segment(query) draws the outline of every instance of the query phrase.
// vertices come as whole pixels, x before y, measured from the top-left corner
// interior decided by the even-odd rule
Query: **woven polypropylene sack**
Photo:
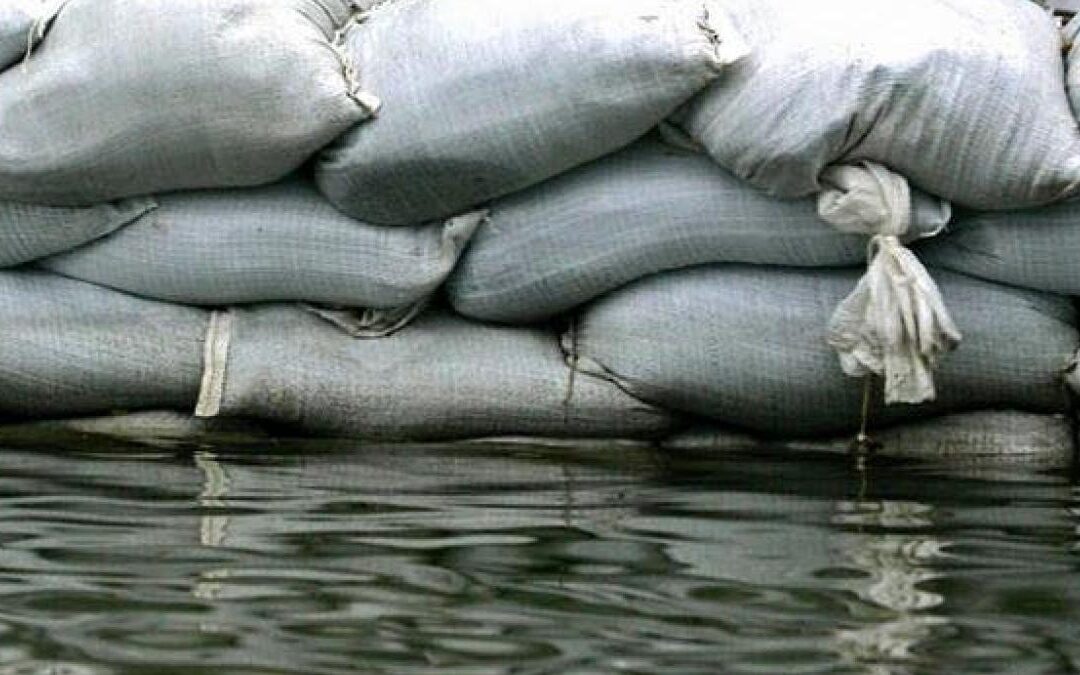
[[[117,409],[192,408],[199,390],[204,339],[208,323],[207,311],[145,300],[41,271],[0,271],[0,415],[27,417],[51,417],[112,412]]]
[[[396,335],[380,340],[354,340],[316,317],[293,306],[271,306],[233,310],[227,315],[229,328],[213,339],[222,345],[217,360],[208,361],[208,378],[200,399],[202,413],[278,421],[308,432],[384,440],[427,440],[466,437],[527,434],[559,436],[639,436],[657,434],[670,426],[672,417],[627,395],[609,382],[586,375],[574,375],[564,362],[555,334],[538,330],[486,326],[438,312],[428,313]]]
[[[321,188],[344,212],[372,222],[405,224],[443,217],[527,186],[631,142],[716,77],[723,64],[742,54],[724,35],[708,30],[702,4],[677,0],[556,0],[540,3],[499,0],[399,0],[376,7],[365,21],[347,32],[345,50],[358,69],[359,86],[380,98],[383,104],[377,118],[354,129],[321,155],[316,174]]]
[[[725,13],[749,45],[752,53],[683,110],[678,118],[719,163],[756,185],[780,196],[798,196],[817,191],[819,174],[829,163],[868,158],[907,176],[917,186],[962,205],[986,209],[1014,208],[1048,203],[1076,192],[1080,178],[1080,137],[1065,94],[1061,36],[1050,16],[1033,2],[1015,0],[835,0],[725,0]]]
[[[984,278],[1024,287],[1068,295],[1080,295],[1080,269],[1076,261],[1076,253],[1080,248],[1080,202],[1067,202],[1047,207],[1016,211],[967,213],[960,215],[948,234],[919,246],[919,256],[929,263]]]
[[[69,276],[153,298],[194,304],[217,305],[235,303],[298,300],[358,307],[391,308],[415,303],[433,292],[451,270],[480,219],[481,213],[414,228],[381,227],[359,222],[338,212],[305,180],[294,178],[261,188],[170,193],[157,198],[158,208],[112,235],[74,251],[42,261],[44,267]]]
[[[524,322],[545,318],[581,304],[626,283],[655,272],[713,262],[735,262],[797,266],[846,266],[866,263],[867,237],[842,233],[819,219],[815,200],[777,200],[757,191],[716,165],[709,157],[673,148],[650,138],[622,151],[492,204],[488,223],[482,227],[448,283],[448,294],[458,311],[475,318],[505,322]],[[912,198],[914,224],[907,236],[913,239],[942,230],[950,216],[950,209],[939,200],[920,194]]]
[[[605,373],[642,399],[773,436],[787,437],[852,432],[859,428],[864,386],[861,380],[846,377],[824,336],[832,309],[855,285],[859,271],[707,266],[650,277],[597,302],[585,311],[577,328],[564,341],[583,371]],[[1062,377],[1075,355],[1078,340],[1074,309],[1068,299],[938,271],[934,275],[964,337],[964,343],[941,364],[936,376],[938,399],[929,405],[879,407],[876,393],[870,419],[876,425],[951,411],[1009,408],[1046,413],[1066,412],[1069,408]]]
[[[75,248],[106,235],[144,215],[156,207],[153,198],[139,197],[88,207],[55,207],[0,201],[0,267],[10,267]]]
[[[162,4],[156,0],[68,0],[25,65],[0,73],[0,198],[61,205],[84,205],[123,197],[178,189],[252,185],[278,180],[366,115],[365,108],[352,97],[341,54],[331,43],[351,12],[345,0],[178,0]]]

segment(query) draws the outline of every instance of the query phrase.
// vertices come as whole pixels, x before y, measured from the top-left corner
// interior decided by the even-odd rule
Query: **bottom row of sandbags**
[[[1052,469],[1070,466],[1078,449],[1074,419],[1068,415],[1031,413],[1009,410],[995,410],[952,414],[894,426],[876,431],[869,445],[854,445],[850,436],[797,439],[765,438],[706,423],[676,430],[660,439],[556,438],[545,436],[489,437],[430,443],[392,444],[395,452],[367,452],[368,457],[415,457],[425,449],[450,450],[467,467],[479,458],[505,455],[535,457],[537,451],[547,450],[563,459],[583,454],[591,460],[605,457],[640,465],[631,459],[637,452],[654,453],[691,459],[780,452],[848,455],[858,446],[891,459],[927,461],[954,469],[971,468],[983,475],[989,470],[1004,470],[1003,476],[1012,476],[1016,466]],[[367,441],[354,439],[314,438],[289,433],[288,429],[258,421],[223,418],[200,418],[179,411],[155,410],[120,414],[0,424],[0,446],[86,450],[106,449],[126,445],[149,446],[165,449],[220,448],[229,453],[275,449],[307,454],[310,449],[321,455],[338,451],[355,455],[359,443],[372,450]]]
[[[844,376],[823,336],[830,312],[858,281],[858,271],[786,269],[729,265],[700,267],[648,277],[594,303],[563,324],[513,327],[476,323],[434,306],[391,337],[357,340],[311,307],[292,304],[253,305],[215,311],[148,300],[42,271],[0,271],[0,416],[12,419],[55,418],[162,409],[278,423],[297,433],[398,441],[419,441],[514,435],[656,439],[703,420],[765,436],[792,438],[853,433],[861,424],[864,384]],[[919,406],[872,407],[870,421],[874,427],[958,412],[991,409],[1070,415],[1071,402],[1066,380],[1080,344],[1071,300],[946,273],[934,273],[966,340],[939,368],[936,402]]]

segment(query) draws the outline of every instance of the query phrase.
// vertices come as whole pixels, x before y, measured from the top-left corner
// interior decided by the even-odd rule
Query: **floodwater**
[[[1072,476],[1009,466],[981,473],[876,461],[861,469],[850,458],[779,455],[672,456],[637,446],[384,448],[339,444],[255,444],[231,447],[137,449],[133,447],[8,449],[0,459],[0,673],[467,673],[1065,673],[1080,670],[1080,493]]]

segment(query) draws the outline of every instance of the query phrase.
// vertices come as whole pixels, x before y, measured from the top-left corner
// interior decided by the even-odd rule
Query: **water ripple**
[[[533,450],[526,448],[381,448],[308,445],[300,452],[254,453],[250,447],[148,452],[109,448],[93,452],[7,450],[0,464],[0,674],[389,673],[758,673],[1071,672],[1080,668],[1080,490],[1066,476],[1031,474],[1018,467],[1004,480],[986,480],[921,465],[871,466],[867,474],[842,459],[725,456],[673,458],[640,448]]]

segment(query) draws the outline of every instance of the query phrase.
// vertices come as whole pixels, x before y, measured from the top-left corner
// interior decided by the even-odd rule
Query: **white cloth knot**
[[[932,372],[942,356],[960,343],[961,336],[948,311],[938,288],[924,266],[900,240],[911,225],[911,194],[906,179],[877,164],[867,162],[860,166],[837,166],[829,169],[821,176],[826,188],[819,198],[819,215],[841,231],[871,235],[868,247],[868,269],[853,292],[838,306],[829,324],[828,342],[838,353],[842,369],[852,378],[875,374],[884,377],[886,404],[934,401],[936,394]]]

